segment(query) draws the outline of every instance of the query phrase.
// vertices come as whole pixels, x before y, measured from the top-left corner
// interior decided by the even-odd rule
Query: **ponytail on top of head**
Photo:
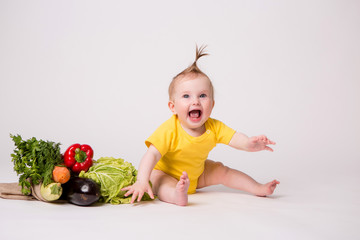
[[[168,93],[169,91],[169,99],[173,99],[172,98],[174,91],[174,87],[177,81],[190,74],[199,75],[205,76],[205,77],[209,79],[212,91],[213,93],[213,87],[211,82],[208,76],[203,72],[200,69],[197,65],[197,61],[202,57],[208,55],[210,55],[206,52],[205,51],[206,45],[201,45],[199,48],[196,44],[196,53],[195,60],[191,65],[181,72],[175,76],[169,86]]]
[[[210,55],[209,54],[205,52],[205,48],[208,46],[204,45],[200,46],[200,49],[196,44],[196,55],[195,60],[190,66],[174,77],[174,79],[181,75],[188,73],[198,73],[206,75],[201,71],[197,65],[197,61],[202,57],[208,55]]]
[[[198,68],[197,63],[197,61],[202,57],[208,55],[210,55],[204,51],[207,46],[202,45],[202,47],[201,45],[199,49],[197,45],[196,48],[196,55],[195,60],[192,65],[187,68],[188,72],[193,72],[205,74]]]

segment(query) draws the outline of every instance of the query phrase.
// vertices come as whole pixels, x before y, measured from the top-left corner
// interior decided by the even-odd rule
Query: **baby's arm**
[[[266,145],[275,145],[276,143],[270,140],[265,136],[263,135],[251,137],[249,137],[242,133],[238,132],[236,132],[232,138],[229,143],[229,147],[230,146],[237,149],[246,151],[251,152],[261,151],[264,150],[272,151],[274,150]]]
[[[136,200],[136,197],[138,202],[139,202],[143,196],[146,191],[153,200],[154,196],[151,187],[149,183],[150,175],[154,167],[159,160],[160,160],[161,156],[160,152],[152,145],[150,145],[147,151],[143,157],[140,163],[139,170],[138,169],[137,181],[131,186],[126,187],[121,190],[126,191],[128,192],[125,195],[126,197],[132,194],[131,204],[132,203]]]

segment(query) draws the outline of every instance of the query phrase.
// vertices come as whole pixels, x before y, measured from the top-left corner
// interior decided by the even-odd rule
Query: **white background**
[[[281,183],[272,198],[258,198],[221,187],[215,187],[190,196],[190,207],[181,208],[158,202],[134,206],[104,206],[92,208],[81,208],[71,205],[57,205],[0,199],[0,230],[7,239],[20,239],[32,231],[43,235],[37,225],[46,226],[45,234],[51,234],[51,226],[88,220],[100,230],[84,231],[83,237],[127,237],[141,234],[139,238],[183,237],[187,236],[213,238],[228,236],[249,238],[292,239],[354,239],[359,237],[360,130],[360,1],[349,1],[142,1],[0,1],[0,182],[14,182],[18,180],[10,156],[15,146],[8,134],[20,134],[25,140],[32,137],[61,143],[62,152],[74,142],[91,144],[95,152],[95,159],[105,156],[121,157],[137,166],[146,149],[144,141],[171,113],[167,106],[167,89],[172,77],[191,64],[195,56],[195,46],[205,44],[210,55],[199,60],[199,66],[212,79],[215,89],[215,106],[212,117],[219,119],[235,129],[249,135],[265,134],[276,143],[275,152],[245,153],[220,145],[210,153],[210,158],[247,173],[262,183],[277,178]],[[187,228],[186,233],[180,234],[178,229]],[[74,228],[69,233],[76,236]]]

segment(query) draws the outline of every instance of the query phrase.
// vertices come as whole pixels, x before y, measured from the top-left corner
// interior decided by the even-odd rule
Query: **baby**
[[[169,100],[168,105],[173,114],[170,119],[164,122],[145,142],[148,148],[140,163],[136,183],[123,189],[128,192],[124,196],[132,195],[131,204],[136,200],[140,201],[146,191],[152,199],[155,193],[161,201],[183,206],[188,205],[188,194],[195,193],[197,189],[213,185],[222,184],[228,187],[251,193],[258,196],[267,196],[273,193],[279,181],[275,180],[265,184],[260,184],[243,172],[225,166],[221,163],[207,159],[209,153],[219,142],[237,149],[252,152],[265,150],[274,151],[268,145],[276,144],[263,135],[259,136],[249,137],[230,128],[220,121],[210,117],[214,104],[214,89],[209,77],[198,68],[196,63],[202,56],[207,55],[204,51],[204,47],[196,48],[196,55],[195,62],[189,67],[174,77],[169,87]],[[152,187],[148,184],[150,179]]]

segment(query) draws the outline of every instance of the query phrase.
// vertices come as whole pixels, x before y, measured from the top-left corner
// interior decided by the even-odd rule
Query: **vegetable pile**
[[[40,200],[49,202],[64,199],[71,203],[81,206],[87,206],[99,201],[101,202],[115,204],[130,203],[132,196],[124,197],[125,191],[121,191],[122,188],[134,184],[136,180],[137,171],[131,163],[127,162],[120,158],[104,157],[97,160],[93,160],[93,150],[89,145],[76,143],[67,148],[63,156],[60,151],[60,143],[48,141],[38,140],[34,137],[24,141],[20,135],[10,135],[15,145],[14,153],[10,155],[14,164],[14,169],[19,176],[19,184],[24,195],[28,195],[32,194]],[[142,200],[150,200],[149,195],[145,194]],[[37,189],[40,189],[39,194]]]

